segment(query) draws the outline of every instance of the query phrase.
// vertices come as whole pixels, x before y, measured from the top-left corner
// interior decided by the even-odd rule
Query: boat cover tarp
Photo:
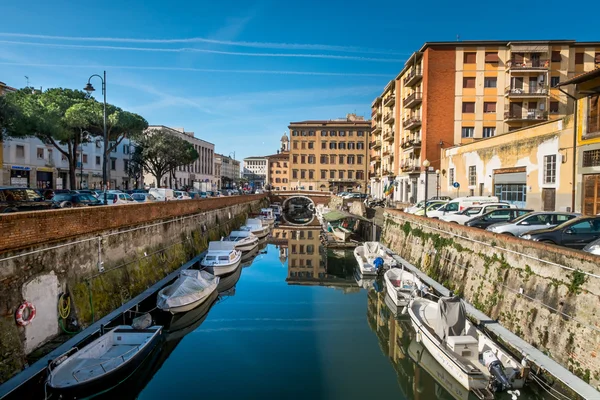
[[[240,240],[240,238],[245,238],[250,237],[255,235],[249,231],[231,231],[228,237],[229,240],[227,241],[233,241]],[[231,240],[231,238],[235,238],[235,240]]]
[[[379,242],[366,242],[364,243],[365,255],[366,257],[379,256],[379,252],[380,246]]]
[[[208,251],[230,251],[235,249],[235,243],[226,241],[210,241],[209,244]]]
[[[254,218],[250,219],[247,219],[245,225],[250,227],[257,226],[258,228],[262,227],[262,223],[260,219]]]
[[[157,306],[162,309],[167,309],[186,305],[198,300],[202,297],[206,296],[205,290],[213,291],[220,279],[205,271],[195,270],[183,270],[180,274],[176,281],[171,285],[160,291],[157,301]]]
[[[449,336],[461,336],[465,328],[466,314],[464,305],[458,296],[454,296],[452,297],[441,297],[438,301],[438,317],[434,329],[439,338],[443,341]]]
[[[363,217],[356,215],[340,210],[333,210],[323,214],[323,217],[326,221],[331,222],[343,220],[343,219],[348,218],[356,219],[365,221],[369,221],[369,220]]]

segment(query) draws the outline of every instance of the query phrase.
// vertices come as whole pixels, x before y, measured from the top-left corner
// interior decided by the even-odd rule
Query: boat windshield
[[[229,259],[229,257],[227,256],[219,256],[219,261],[228,261]]]
[[[212,261],[216,260],[216,257],[214,256],[206,256],[206,260],[208,261]]]

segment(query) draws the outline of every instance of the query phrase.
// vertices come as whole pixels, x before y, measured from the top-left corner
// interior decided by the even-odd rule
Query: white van
[[[435,211],[427,212],[427,217],[439,219],[442,216],[455,213],[469,207],[471,207],[488,203],[496,203],[500,202],[497,196],[469,196],[467,197],[461,197],[454,199],[450,201],[444,206]]]
[[[157,200],[158,201],[167,201],[176,200],[175,194],[173,189],[165,188],[152,188],[150,189],[149,190],[149,194],[153,195]]]

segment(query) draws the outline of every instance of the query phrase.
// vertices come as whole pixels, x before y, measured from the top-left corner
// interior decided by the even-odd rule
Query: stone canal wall
[[[385,214],[382,240],[389,248],[448,288],[531,344],[547,354],[597,388],[600,383],[600,325],[599,321],[600,269],[598,257],[582,252],[496,234],[482,230],[415,216],[389,209]]]
[[[77,331],[122,305],[205,249],[209,240],[216,240],[244,222],[248,214],[257,212],[268,203],[265,195],[230,197],[206,200],[193,200],[16,214],[0,216],[1,246],[18,248],[0,252],[0,370],[0,383],[20,371],[27,363],[27,355],[61,333]],[[24,328],[15,323],[15,311],[24,300],[34,303],[37,314],[35,319]],[[69,294],[71,302],[68,319],[59,318],[59,296],[63,293]],[[16,246],[13,236],[21,236],[23,243],[38,243],[30,246]],[[62,311],[64,316],[68,309],[65,303]]]

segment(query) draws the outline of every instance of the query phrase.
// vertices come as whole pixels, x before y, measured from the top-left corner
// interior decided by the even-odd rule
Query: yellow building
[[[282,191],[291,190],[289,179],[289,139],[285,133],[281,139],[281,147],[276,154],[266,156],[267,162],[267,171],[266,182],[269,186],[271,190]]]
[[[365,192],[367,184],[368,149],[367,143],[371,122],[353,114],[349,114],[345,119],[293,122],[289,124],[291,145],[290,150],[290,166],[289,181],[291,187],[305,190],[328,191],[340,192],[344,191]]]
[[[436,170],[440,168],[440,150],[446,148],[500,135],[547,121],[560,119],[573,112],[573,101],[557,89],[556,85],[584,71],[590,71],[600,64],[600,42],[578,42],[571,40],[548,40],[544,41],[470,41],[426,43],[406,61],[405,65],[396,78],[388,84],[372,104],[373,125],[371,135],[371,194],[382,197],[383,187],[390,183],[395,183],[394,201],[409,202],[423,200],[425,173],[429,174],[429,183],[436,180]],[[436,186],[430,183],[429,193],[436,191]],[[427,159],[431,167],[425,168],[423,164]]]
[[[569,88],[578,102],[576,116],[577,136],[577,173],[576,180],[577,184],[574,196],[576,204],[583,204],[578,210],[587,215],[593,215],[600,214],[600,68],[590,72],[582,74],[559,85]],[[596,60],[600,65],[600,54],[596,53]]]
[[[483,196],[496,195],[502,201],[506,201],[521,207],[531,208],[537,211],[568,211],[572,210],[571,199],[572,166],[571,162],[573,151],[573,117],[559,120],[545,122],[532,127],[519,129],[503,135],[480,140],[470,144],[443,149],[441,161],[441,172],[439,176],[440,194],[453,197],[478,195]],[[460,187],[454,188],[456,182]]]

